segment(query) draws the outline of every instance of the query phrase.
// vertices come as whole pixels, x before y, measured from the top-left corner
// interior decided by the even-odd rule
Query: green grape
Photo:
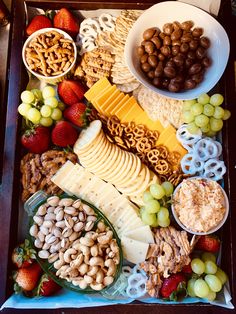
[[[49,127],[53,124],[53,121],[51,117],[43,117],[39,120],[41,121],[39,122],[42,126]]]
[[[43,99],[41,90],[37,89],[32,89],[31,91],[34,95],[35,99],[42,101]]]
[[[231,114],[231,112],[229,110],[225,109],[224,112],[223,120],[226,120],[230,118]]]
[[[21,99],[23,103],[27,103],[29,104],[33,102],[35,98],[33,93],[30,91],[25,90],[25,92],[24,90],[21,94]]]
[[[51,107],[47,105],[43,105],[40,110],[40,112],[43,118],[44,117],[48,117],[50,116],[52,112],[52,108]]]
[[[35,108],[31,108],[31,110],[30,108],[27,114],[27,118],[32,122],[35,124],[39,123],[41,116],[40,112]]]
[[[215,274],[217,270],[217,265],[212,261],[209,260],[205,261],[205,273],[208,274]]]
[[[206,133],[210,131],[210,126],[209,122],[206,126],[202,127],[201,128],[202,133]]]
[[[209,118],[203,114],[201,114],[195,117],[195,124],[199,127],[205,127],[209,122]]]
[[[62,117],[62,111],[58,108],[54,108],[52,112],[51,117],[52,119],[57,121],[61,119]]]
[[[222,119],[224,116],[224,109],[222,107],[218,106],[219,107],[215,107],[215,111],[213,117],[217,119]]]
[[[187,111],[191,109],[191,106],[197,102],[197,100],[195,99],[191,100],[185,100],[183,104],[183,111]]]
[[[187,125],[187,130],[192,134],[198,134],[200,130],[199,127],[196,126],[195,122],[192,122]]]
[[[194,103],[196,104],[192,105],[191,110],[192,114],[195,116],[200,115],[203,111],[203,105],[199,103]]]
[[[145,210],[148,211],[146,212],[150,214],[157,213],[159,211],[160,207],[160,203],[156,200],[153,199],[148,201],[145,204]]]
[[[183,117],[183,122],[185,123],[189,123],[193,121],[194,121],[194,116],[191,111],[186,111],[182,113]]]
[[[166,221],[169,217],[169,213],[168,209],[164,207],[160,207],[160,209],[157,215],[158,221]]]
[[[211,262],[216,263],[216,256],[212,253],[208,252],[204,252],[201,256],[202,261],[204,262],[209,261],[213,261]]]
[[[152,195],[149,191],[145,191],[143,194],[143,199],[144,203],[148,202],[149,200],[153,200],[153,196]]]
[[[215,275],[221,282],[223,286],[226,282],[227,282],[228,278],[226,274],[223,270],[218,267],[217,269],[217,273],[216,271]]]
[[[155,223],[151,224],[150,226],[154,228],[158,227],[159,226],[157,217]]]
[[[165,220],[159,220],[158,218],[158,222],[159,226],[165,228],[163,227],[168,227],[170,224],[170,219],[168,218]]]
[[[44,104],[49,106],[53,108],[56,108],[58,104],[58,100],[54,97],[48,97],[50,98],[46,98],[44,102]]]
[[[214,106],[220,106],[223,102],[224,101],[224,97],[220,94],[215,94],[211,96],[210,99],[210,104],[212,104]]]
[[[26,117],[28,113],[29,109],[30,109],[32,108],[30,104],[26,103],[21,103],[18,107],[18,111],[22,116]]]
[[[210,119],[210,127],[212,131],[217,132],[221,130],[223,126],[223,121],[220,119],[216,119],[212,117]]]
[[[216,134],[217,133],[211,130],[207,132],[204,134],[208,137],[214,137]]]
[[[206,104],[204,105],[203,114],[204,114],[209,117],[213,116],[215,111],[215,107],[210,104]]]
[[[146,211],[145,209],[142,213],[141,218],[144,223],[144,224],[149,225],[154,225],[156,223],[157,219],[155,214],[151,214]]]
[[[62,112],[66,107],[67,106],[63,103],[59,101],[58,104],[57,108],[58,107]]]
[[[209,274],[204,277],[206,278],[204,278],[208,285],[211,290],[215,292],[219,292],[222,288],[222,284],[220,280],[217,276],[212,274]]]
[[[194,291],[194,285],[196,281],[196,279],[192,278],[188,281],[187,286],[187,291],[188,295],[192,297],[196,297],[196,295]]]
[[[161,185],[165,191],[165,195],[169,197],[170,196],[173,194],[174,188],[173,184],[171,183],[172,182],[166,181],[161,184]]]
[[[196,295],[197,296],[201,298],[207,298],[205,297],[209,294],[210,290],[208,284],[202,279],[200,278],[196,280],[194,284],[194,292]]]
[[[206,94],[201,94],[198,98],[197,100],[199,104],[200,103],[204,105],[209,103],[210,97],[209,98],[208,94],[204,93]]]
[[[163,198],[165,196],[165,192],[164,188],[160,185],[155,183],[156,184],[151,184],[150,189],[150,191],[153,197],[159,200]]]
[[[55,89],[51,86],[45,86],[42,91],[43,98],[46,99],[52,97],[53,97],[57,94],[56,93]]]
[[[210,301],[214,301],[216,297],[216,293],[213,291],[209,290],[209,292],[207,296],[205,298]]]
[[[203,274],[205,270],[205,266],[204,262],[200,259],[198,258],[194,258],[191,262],[191,267],[193,272],[199,275]]]

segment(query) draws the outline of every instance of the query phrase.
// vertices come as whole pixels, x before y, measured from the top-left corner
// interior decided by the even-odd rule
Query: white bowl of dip
[[[199,235],[204,235],[214,233],[224,225],[229,213],[229,203],[228,198],[224,190],[217,182],[207,178],[199,177],[192,177],[184,180],[182,183],[178,185],[173,194],[172,213],[176,221],[181,228],[192,234]]]

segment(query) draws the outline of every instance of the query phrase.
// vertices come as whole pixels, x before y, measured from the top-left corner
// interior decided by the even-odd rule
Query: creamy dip
[[[174,209],[178,218],[183,225],[187,228],[194,232],[207,232],[214,228],[221,222],[224,217],[226,211],[225,204],[225,198],[221,188],[217,182],[211,180],[207,180],[198,178],[194,178],[192,179],[184,180],[179,188],[175,194],[173,201]]]

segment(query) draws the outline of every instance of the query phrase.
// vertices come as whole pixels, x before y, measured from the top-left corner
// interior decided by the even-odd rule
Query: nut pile
[[[49,31],[39,35],[32,39],[29,45],[26,49],[26,61],[30,69],[44,76],[54,76],[59,75],[67,71],[73,62],[75,58],[75,54],[73,44],[72,46],[73,41],[67,38],[63,38],[65,36],[56,31]]]
[[[79,199],[65,198],[60,199],[58,196],[53,196],[47,199],[47,202],[41,205],[33,218],[34,222],[30,229],[30,235],[35,238],[34,245],[39,249],[38,256],[43,259],[47,259],[51,263],[53,263],[55,269],[57,270],[56,275],[83,289],[89,287],[94,290],[98,291],[109,285],[113,282],[117,267],[120,262],[119,248],[115,238],[113,238],[113,232],[105,224],[101,219],[98,223],[96,214],[92,208],[87,205],[82,203]]]
[[[199,27],[193,28],[194,24],[192,21],[186,21],[182,23],[175,21],[176,22],[164,24],[162,32],[159,28],[150,28],[145,30],[143,34],[143,40],[137,51],[139,56],[141,69],[152,83],[156,87],[169,90],[171,92],[177,92],[181,90],[186,90],[195,88],[199,83],[203,81],[205,70],[211,65],[211,61],[207,54],[207,50],[210,46],[210,41],[208,37],[203,36],[203,29]]]

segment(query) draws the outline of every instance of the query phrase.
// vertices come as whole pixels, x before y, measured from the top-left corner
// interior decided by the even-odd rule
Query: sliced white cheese
[[[144,224],[141,219],[141,218],[137,216],[136,218],[132,217],[132,218],[131,222],[129,219],[128,223],[125,223],[119,230],[120,235],[123,236],[123,235],[125,236],[127,232],[134,230],[140,227],[144,226]]]
[[[147,253],[149,248],[149,244],[139,241],[132,239],[128,237],[123,236],[121,239],[121,243],[124,257],[126,259],[130,262],[137,264],[142,262],[145,261]]]
[[[64,178],[67,173],[74,168],[74,164],[70,161],[68,160],[56,173],[51,179],[51,181],[55,184],[60,187],[61,182]]]
[[[143,225],[145,226],[142,226],[133,230],[126,232],[125,235],[126,236],[134,240],[135,240],[147,243],[154,243],[154,240],[153,235],[149,226],[147,225]]]

